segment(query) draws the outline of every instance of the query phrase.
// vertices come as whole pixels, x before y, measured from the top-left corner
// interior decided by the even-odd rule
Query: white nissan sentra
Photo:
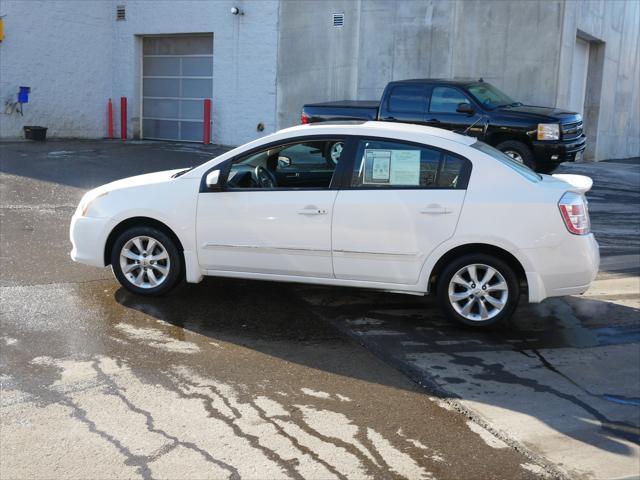
[[[522,294],[535,303],[549,297],[585,293],[599,267],[599,248],[590,228],[585,192],[592,186],[591,178],[574,175],[540,175],[474,138],[439,129],[408,124],[368,122],[359,124],[321,124],[292,127],[243,145],[193,169],[172,170],[123,179],[91,190],[82,199],[71,221],[72,260],[99,267],[110,264],[117,279],[126,289],[141,295],[163,295],[183,279],[198,283],[204,275],[357,287],[411,294],[435,293],[446,316],[469,325],[487,326],[510,318]]]

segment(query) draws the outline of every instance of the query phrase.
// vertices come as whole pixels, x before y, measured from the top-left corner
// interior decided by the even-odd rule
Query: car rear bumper
[[[579,158],[586,147],[586,136],[583,135],[573,140],[553,142],[547,141],[533,141],[532,146],[535,162],[541,164],[546,164],[553,163],[557,164],[569,161],[574,161]]]
[[[106,238],[105,233],[107,230],[109,218],[100,218],[84,217],[76,213],[72,218],[70,228],[70,238],[72,245],[72,249],[70,255],[73,261],[93,266],[104,267],[104,250]]]
[[[529,302],[539,302],[549,297],[553,297],[585,293],[598,272],[600,262],[599,245],[592,234],[581,236],[568,234],[566,240],[556,247],[519,250],[520,254],[527,258],[530,266],[526,273],[529,290]]]

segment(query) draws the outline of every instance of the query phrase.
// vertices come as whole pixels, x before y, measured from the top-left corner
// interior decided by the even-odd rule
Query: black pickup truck
[[[561,162],[581,160],[585,147],[586,141],[581,114],[547,107],[529,106],[513,100],[495,87],[482,80],[456,80],[416,79],[390,82],[384,90],[381,101],[342,101],[304,105],[301,118],[302,123],[343,120],[372,120],[421,124],[455,131],[474,136],[540,172],[551,173]]]

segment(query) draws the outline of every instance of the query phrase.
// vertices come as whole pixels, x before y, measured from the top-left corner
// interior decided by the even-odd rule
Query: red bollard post
[[[108,103],[108,138],[113,140],[114,136],[113,113],[113,107],[111,98],[109,98]]]
[[[127,136],[127,98],[125,97],[121,97],[121,136],[122,140],[126,140]]]
[[[211,143],[211,99],[204,99],[204,108],[203,131],[203,144],[207,145]]]

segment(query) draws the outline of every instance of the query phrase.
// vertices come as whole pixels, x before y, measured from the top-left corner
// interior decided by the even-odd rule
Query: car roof
[[[467,86],[473,84],[481,83],[484,81],[482,79],[474,78],[465,78],[445,79],[441,78],[431,79],[426,79],[409,79],[390,82],[390,83],[395,85],[399,84],[410,83],[422,83],[439,84],[443,84],[463,86]]]
[[[287,136],[297,133],[304,135],[322,134],[326,133],[331,134],[343,134],[352,135],[389,137],[393,138],[399,135],[412,134],[416,136],[416,140],[424,139],[428,141],[429,139],[423,137],[434,137],[440,139],[446,140],[467,146],[471,145],[478,140],[474,137],[463,135],[444,129],[414,124],[392,122],[367,121],[363,122],[325,122],[300,125],[281,130],[272,135],[286,134]]]

